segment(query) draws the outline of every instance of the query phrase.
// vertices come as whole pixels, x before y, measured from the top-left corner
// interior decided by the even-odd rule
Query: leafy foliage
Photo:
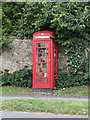
[[[6,74],[2,75],[2,80],[1,85],[4,86],[8,85],[9,86],[14,86],[27,87],[32,87],[32,68],[31,70],[26,67],[28,66],[23,67],[25,68],[16,71],[12,73],[9,73],[9,75],[4,75]]]
[[[78,73],[74,74],[70,74],[66,72],[64,72],[60,70],[59,69],[58,74],[55,79],[56,83],[55,89],[56,87],[56,89],[70,87],[84,85],[88,85],[89,81],[89,78],[88,73],[81,73],[83,74]]]
[[[22,38],[32,38],[33,34],[34,33],[41,30],[49,30],[54,31],[56,35],[55,38],[59,45],[66,46],[65,53],[69,55],[68,59],[67,68],[68,72],[70,72],[66,74],[73,74],[73,76],[71,77],[78,76],[82,76],[78,74],[79,71],[83,72],[82,77],[87,78],[88,75],[88,68],[85,68],[86,61],[87,58],[88,60],[88,55],[85,54],[87,54],[89,50],[88,43],[90,41],[89,28],[90,27],[89,22],[89,2],[44,2],[28,2],[26,3],[3,3],[3,27],[2,25],[3,30],[3,34],[10,35],[8,34],[16,35]],[[84,67],[86,70],[87,72],[85,72]]]
[[[8,34],[9,36],[12,32],[12,35],[16,35],[17,34],[17,30],[18,26],[19,26],[18,21],[21,17],[21,13],[23,12],[22,8],[24,5],[24,3],[20,3],[16,2],[15,4],[15,2],[9,3],[4,3],[3,1],[2,6],[2,48],[4,49],[8,47],[9,43],[10,43],[13,41],[9,39],[11,38],[8,38]]]

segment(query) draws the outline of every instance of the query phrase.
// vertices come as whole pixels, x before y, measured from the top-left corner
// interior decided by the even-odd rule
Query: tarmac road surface
[[[0,111],[0,113],[2,117],[3,118],[88,118],[88,116],[84,115],[78,115],[80,116],[76,115],[72,115],[58,114],[47,113],[33,112],[14,112],[4,111]],[[87,119],[85,119],[85,120],[86,120]]]
[[[88,101],[88,98],[84,98],[72,97],[63,97],[53,96],[49,96],[37,95],[33,96],[33,95],[28,96],[30,95],[2,95],[4,96],[0,96],[1,99],[53,99],[66,100],[77,100],[84,101]]]

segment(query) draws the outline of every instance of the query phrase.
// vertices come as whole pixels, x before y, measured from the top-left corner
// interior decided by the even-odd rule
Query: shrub
[[[16,71],[12,73],[11,74],[10,72],[8,76],[4,74],[3,76],[2,74],[2,80],[1,85],[4,86],[6,85],[13,86],[28,87],[32,87],[32,68],[31,70],[26,67],[28,66],[23,67],[25,68]]]
[[[59,71],[55,79],[56,83],[56,87],[55,85],[56,89],[68,87],[70,87],[84,85],[88,85],[88,73],[84,74],[86,73],[79,74],[79,73],[74,74],[70,74],[66,72]],[[87,75],[86,76],[86,74],[87,74]]]

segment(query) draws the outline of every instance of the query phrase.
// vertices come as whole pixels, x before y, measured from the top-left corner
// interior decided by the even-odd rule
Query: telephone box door
[[[50,88],[50,41],[46,41],[42,40],[44,41],[38,41],[38,42],[36,41],[33,45],[33,56],[34,54],[33,59],[33,88]]]

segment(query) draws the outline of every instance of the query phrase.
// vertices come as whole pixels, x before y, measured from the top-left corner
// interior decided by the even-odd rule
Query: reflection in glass
[[[47,56],[48,58],[48,54],[47,52]]]
[[[37,68],[37,64],[36,62],[36,66]]]
[[[36,77],[40,78],[38,77],[45,77],[43,78],[48,77],[48,73],[44,73],[40,72],[38,73],[36,73]]]
[[[48,44],[47,42],[47,46],[48,48]]]
[[[46,57],[46,53],[40,53],[39,52],[38,57]]]
[[[56,62],[56,58],[54,58],[54,62]]]
[[[38,52],[38,49],[36,47],[36,52]]]
[[[48,64],[47,62],[47,66],[48,68]]]
[[[36,72],[47,72],[47,69],[45,68],[36,68]]]
[[[54,63],[54,72],[56,72],[56,63]]]
[[[38,78],[38,82],[43,82],[41,83],[46,82],[47,82],[47,79],[45,78]]]
[[[46,47],[46,43],[38,43],[38,47]]]
[[[48,83],[48,79],[47,77],[47,81]]]
[[[38,59],[36,57],[36,62],[38,62]]]
[[[40,58],[39,57],[38,62],[46,62],[46,58]]]
[[[39,47],[38,52],[46,52],[46,48],[40,48]]]
[[[36,76],[37,78],[37,74],[36,72]]]
[[[47,51],[48,53],[48,49],[47,47]]]
[[[36,47],[38,47],[38,43],[36,43]]]
[[[56,53],[54,53],[54,57],[56,57]]]
[[[38,57],[38,53],[36,53],[36,57]]]
[[[38,63],[38,67],[46,67],[46,63]]]

